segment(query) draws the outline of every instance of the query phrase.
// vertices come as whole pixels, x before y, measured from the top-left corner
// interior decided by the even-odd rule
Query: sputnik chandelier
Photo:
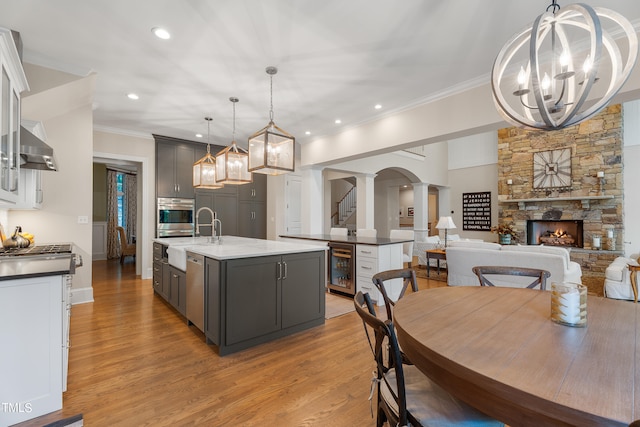
[[[505,120],[517,126],[533,129],[556,130],[580,123],[602,110],[627,80],[636,62],[638,50],[638,40],[635,30],[628,20],[616,12],[602,8],[593,8],[585,4],[573,4],[563,8],[554,0],[544,13],[538,16],[532,25],[515,34],[500,51],[493,66],[491,79],[493,96],[497,108]]]

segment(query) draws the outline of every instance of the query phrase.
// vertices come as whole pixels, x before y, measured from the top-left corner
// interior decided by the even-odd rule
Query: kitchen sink
[[[187,263],[186,248],[189,246],[183,245],[170,245],[167,249],[168,260],[169,264],[183,271],[186,271],[186,261]]]

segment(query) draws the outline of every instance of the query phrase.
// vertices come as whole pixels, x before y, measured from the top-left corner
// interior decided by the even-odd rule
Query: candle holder
[[[592,238],[592,249],[595,250],[600,250],[602,247],[602,239],[600,235],[593,235]]]
[[[581,284],[566,282],[561,283],[552,283],[551,288],[551,320],[559,324],[574,327],[587,327],[587,287]]]
[[[609,230],[608,229],[606,238],[604,240],[604,249],[607,250],[614,251],[615,249],[615,239],[614,232],[613,230]]]

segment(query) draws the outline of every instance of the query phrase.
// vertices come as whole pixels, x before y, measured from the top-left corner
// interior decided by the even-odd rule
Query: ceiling
[[[269,77],[264,70],[268,65],[279,68],[273,79],[274,122],[303,144],[317,137],[335,134],[349,127],[468,88],[487,83],[493,61],[504,43],[546,9],[550,0],[486,1],[452,0],[216,0],[1,0],[0,5],[0,26],[20,31],[24,48],[24,61],[82,76],[95,72],[97,76],[94,103],[94,128],[143,135],[157,134],[193,140],[196,133],[208,134],[205,116],[212,115],[211,144],[226,145],[232,140],[232,95],[241,99],[236,106],[236,141],[246,148],[247,137],[267,124],[269,117]],[[640,2],[636,0],[587,0],[588,5],[607,7],[620,13],[640,29]],[[150,30],[158,26],[166,28],[173,36],[168,40],[157,39]],[[127,93],[138,93],[140,100],[128,100]]]

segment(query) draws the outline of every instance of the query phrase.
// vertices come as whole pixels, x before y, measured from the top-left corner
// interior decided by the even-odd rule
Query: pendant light
[[[216,179],[218,183],[227,184],[244,184],[252,182],[252,175],[248,168],[248,155],[247,151],[237,146],[235,139],[235,104],[240,100],[235,97],[228,98],[232,102],[233,108],[233,136],[231,144],[216,154]]]
[[[193,164],[193,188],[210,189],[218,189],[224,186],[216,181],[216,161],[210,152],[210,123],[212,120],[211,116],[203,118],[207,121],[207,152],[205,156]]]
[[[276,126],[273,120],[273,76],[278,72],[276,67],[271,66],[266,68],[266,72],[270,77],[270,91],[271,99],[269,116],[270,120],[267,126],[249,137],[249,162],[248,167],[250,172],[273,175],[278,175],[294,171],[295,169],[295,138],[287,132]]]
[[[611,10],[578,3],[562,8],[553,0],[544,13],[538,16],[530,26],[515,34],[500,51],[493,66],[491,80],[494,101],[498,110],[505,120],[517,126],[533,129],[554,130],[577,124],[590,118],[604,108],[627,80],[635,64],[638,52],[638,39],[633,25],[621,15]]]

